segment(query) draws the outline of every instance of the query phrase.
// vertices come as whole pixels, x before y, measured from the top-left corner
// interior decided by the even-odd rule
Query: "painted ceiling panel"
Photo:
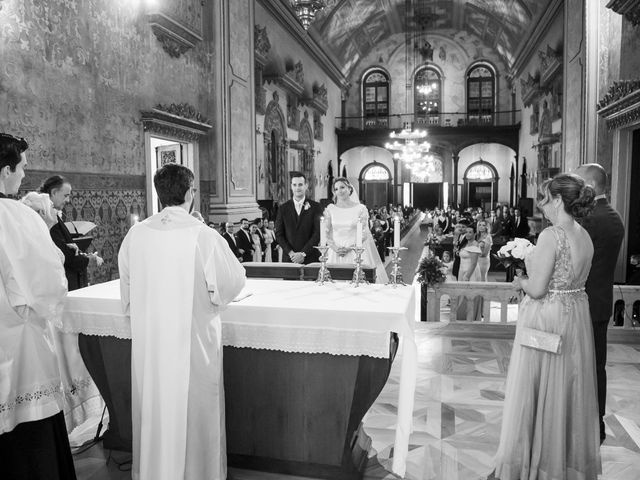
[[[485,48],[494,49],[510,67],[520,43],[526,39],[530,30],[551,0],[409,0],[410,10],[409,21],[405,22],[406,0],[327,0],[327,7],[316,15],[316,20],[311,26],[337,59],[342,62],[343,71],[348,77],[352,67],[363,57],[375,50],[377,44],[393,34],[418,30],[420,22],[424,24],[428,33],[449,30],[467,31],[476,35],[483,40]]]

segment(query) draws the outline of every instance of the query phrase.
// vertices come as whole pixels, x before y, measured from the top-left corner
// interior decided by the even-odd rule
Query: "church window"
[[[494,177],[492,170],[488,166],[480,164],[476,164],[478,165],[473,166],[468,170],[467,175],[467,179],[474,180],[492,180]]]
[[[380,126],[385,127],[388,125],[389,105],[389,81],[387,76],[382,70],[373,70],[365,75],[363,83],[363,115],[365,118],[365,123],[367,127],[375,127]]]
[[[378,166],[373,166],[367,169],[364,175],[364,181],[388,181],[390,179],[388,170],[381,166],[377,165]]]
[[[441,92],[442,82],[441,77],[438,71],[431,67],[424,67],[416,72],[414,80],[415,117],[418,124],[435,125],[439,125],[440,121],[441,105]]]
[[[495,75],[492,69],[486,65],[480,64],[472,68],[467,75],[467,112],[470,123],[493,123],[493,118],[495,111]]]

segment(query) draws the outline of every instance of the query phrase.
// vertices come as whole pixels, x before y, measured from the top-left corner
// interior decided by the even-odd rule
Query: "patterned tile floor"
[[[491,338],[478,338],[479,333],[486,333],[487,326],[472,326],[433,324],[421,324],[416,329],[419,357],[418,378],[414,411],[414,431],[411,437],[406,478],[410,480],[444,479],[449,480],[483,479],[490,472],[492,459],[498,445],[504,397],[504,386],[512,343],[513,329],[495,328]],[[606,421],[608,438],[601,448],[603,465],[602,480],[630,480],[640,478],[640,340],[634,344],[619,344],[610,342],[608,349],[608,393]],[[393,419],[399,374],[397,359],[387,385],[365,419],[365,431],[371,436],[373,452],[372,464],[379,463],[383,469],[390,470],[393,439]],[[387,474],[373,478],[394,479],[395,475]]]

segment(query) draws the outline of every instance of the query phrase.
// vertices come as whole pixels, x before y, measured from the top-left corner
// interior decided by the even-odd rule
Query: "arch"
[[[494,66],[489,62],[482,60],[471,63],[465,74],[466,97],[467,111],[467,121],[471,124],[493,124],[497,100],[497,72]]]
[[[420,66],[414,73],[413,80],[414,115],[417,125],[440,125],[440,112],[442,112],[443,84],[443,75],[441,69],[431,63]]]
[[[365,70],[361,79],[361,101],[362,115],[365,119],[365,128],[388,127],[388,122],[390,99],[390,76],[387,70],[381,67],[372,67]]]
[[[359,176],[359,198],[369,209],[377,206],[386,205],[392,201],[392,176],[390,171],[384,164],[374,161],[364,166],[361,170]],[[367,179],[367,173],[378,170],[381,176],[387,178],[371,179]]]
[[[265,189],[266,195],[276,202],[283,202],[288,198],[287,171],[287,132],[285,116],[279,104],[279,97],[277,92],[273,92],[272,98],[267,107],[265,113],[263,136],[264,142],[265,178]]]
[[[481,159],[469,165],[463,176],[464,185],[462,203],[471,207],[481,206],[487,211],[497,202],[498,196],[498,185],[499,177],[498,172],[494,165]],[[483,176],[475,174],[483,170],[489,175]]]

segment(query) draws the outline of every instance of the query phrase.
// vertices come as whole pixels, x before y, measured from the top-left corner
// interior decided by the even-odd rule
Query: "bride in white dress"
[[[362,244],[364,250],[363,257],[363,266],[376,267],[376,283],[386,283],[388,278],[368,226],[369,215],[366,206],[360,203],[354,193],[354,188],[346,178],[340,177],[335,179],[333,186],[334,196],[334,203],[327,206],[324,214],[327,233],[327,242],[330,248],[328,252],[328,264],[354,264],[355,255],[352,248],[356,243],[357,223],[362,222],[363,239]]]

